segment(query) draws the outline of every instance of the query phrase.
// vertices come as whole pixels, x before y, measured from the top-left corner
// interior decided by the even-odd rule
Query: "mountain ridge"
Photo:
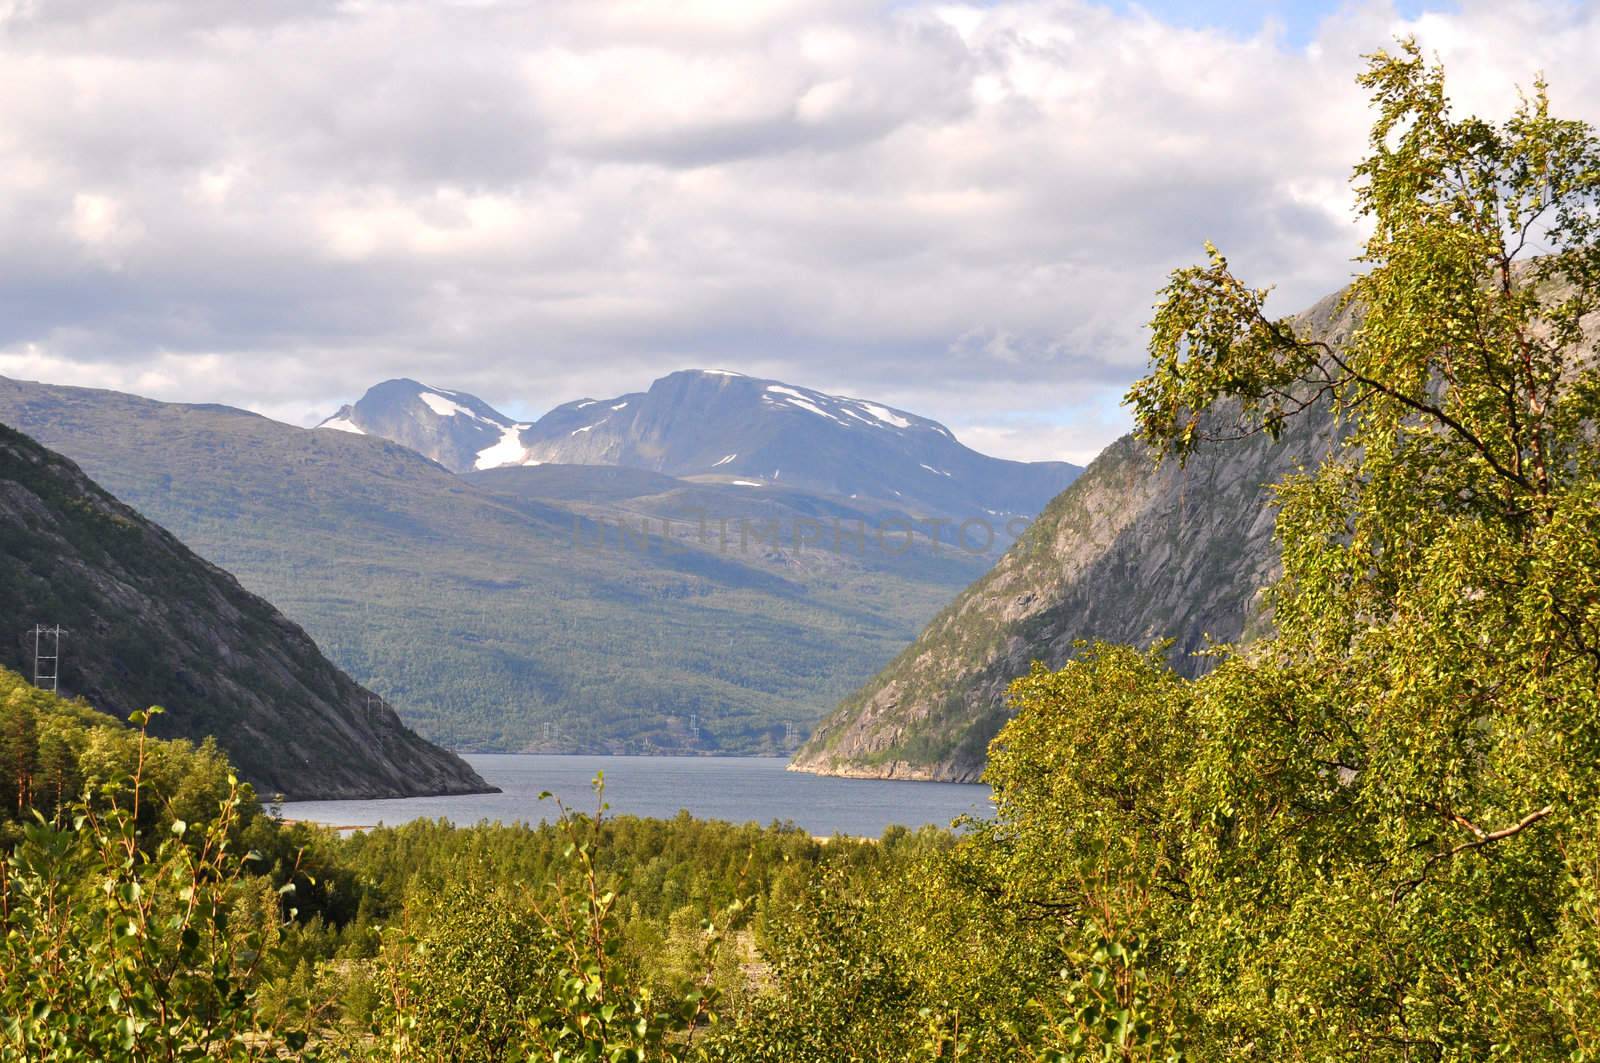
[[[681,370],[655,380],[646,391],[564,402],[531,423],[518,423],[464,392],[429,387],[407,379],[384,381],[322,423],[322,427],[379,435],[408,445],[459,473],[511,465],[562,464],[636,468],[678,477],[708,478],[756,489],[779,484],[824,495],[881,501],[914,512],[978,519],[1031,516],[1082,471],[1068,462],[1018,462],[983,455],[965,446],[941,423],[885,405],[722,370]]]
[[[373,386],[357,403],[344,406],[316,426],[358,435],[376,435],[408,447],[454,471],[496,467],[495,450],[529,425],[516,423],[473,395],[430,386],[408,378],[395,378]]]

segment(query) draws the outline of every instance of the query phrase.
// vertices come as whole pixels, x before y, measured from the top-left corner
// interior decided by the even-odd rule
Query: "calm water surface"
[[[591,813],[595,806],[589,780],[603,771],[609,813],[666,818],[685,810],[697,818],[768,824],[774,821],[789,821],[815,835],[840,834],[877,837],[889,826],[947,825],[960,814],[989,815],[989,788],[983,785],[844,779],[789,772],[780,758],[627,757],[481,754],[464,757],[484,779],[504,792],[496,794],[401,799],[291,802],[283,805],[285,817],[342,826],[396,825],[420,818],[443,818],[461,826],[483,821],[534,822],[556,815],[552,800],[539,801],[539,792],[548,790],[572,808]]]

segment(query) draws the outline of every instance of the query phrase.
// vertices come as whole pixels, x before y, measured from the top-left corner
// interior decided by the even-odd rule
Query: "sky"
[[[1143,368],[1150,306],[1169,269],[1200,260],[1210,238],[1251,282],[1277,285],[1271,306],[1292,313],[1346,283],[1363,233],[1346,184],[1371,118],[1354,77],[1363,55],[1410,33],[1445,64],[1460,109],[1502,118],[1541,70],[1562,115],[1600,121],[1600,2],[1350,3],[1033,0],[344,0],[0,0],[0,375],[246,407],[295,424],[313,424],[382,379],[403,375],[477,395],[515,417],[530,417],[564,401],[635,391],[675,368],[719,367],[887,403],[944,421],[970,446],[1009,458],[1086,461],[1128,426],[1119,398]]]

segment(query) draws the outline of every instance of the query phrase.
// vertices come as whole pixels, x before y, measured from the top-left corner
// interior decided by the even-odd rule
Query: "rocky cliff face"
[[[1191,676],[1206,669],[1208,660],[1194,655],[1209,643],[1239,640],[1261,617],[1261,593],[1279,571],[1269,486],[1299,466],[1315,464],[1335,442],[1332,419],[1307,411],[1276,442],[1262,435],[1209,446],[1181,468],[1175,461],[1156,466],[1149,451],[1129,436],[1114,443],[1042,513],[1026,535],[986,574],[945,609],[903,653],[823,721],[790,768],[824,774],[975,782],[983,771],[988,743],[1008,718],[1005,689],[1038,659],[1054,669],[1066,661],[1081,638],[1145,646],[1170,637],[1174,666]],[[1331,296],[1303,316],[1308,326],[1338,343],[1352,327],[1348,313],[1336,315],[1337,298]]]
[[[464,761],[414,735],[390,709],[328,661],[305,632],[264,601],[90,481],[74,464],[8,427],[0,426],[0,661],[31,677],[34,666],[33,628],[39,623],[64,627],[59,668],[60,692],[120,716],[156,703],[168,710],[151,725],[158,736],[197,739],[213,735],[240,772],[264,796],[280,793],[296,798],[396,797],[491,790]]]

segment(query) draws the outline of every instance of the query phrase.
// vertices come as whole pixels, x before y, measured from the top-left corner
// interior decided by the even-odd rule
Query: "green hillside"
[[[75,465],[13,430],[0,425],[0,618],[0,665],[33,669],[33,628],[40,623],[63,627],[57,670],[60,689],[121,717],[156,703],[168,708],[152,729],[154,734],[198,740],[212,736],[260,790],[302,797],[389,797],[481,791],[487,787],[461,759],[420,739],[373,697],[325,658],[311,639],[277,610],[90,481]]]

